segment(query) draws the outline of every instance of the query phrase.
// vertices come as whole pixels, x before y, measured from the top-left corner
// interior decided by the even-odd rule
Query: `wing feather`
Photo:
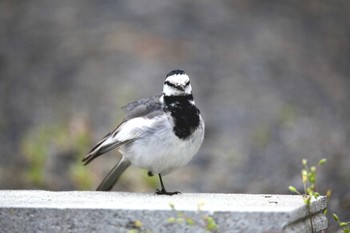
[[[132,102],[127,105],[123,107],[124,110],[127,114],[124,120],[127,120],[138,117],[146,117],[150,118],[153,117],[155,112],[158,114],[162,109],[162,105],[160,101],[160,96],[153,96],[155,97],[146,98],[142,99]]]
[[[84,165],[88,164],[94,159],[103,154],[120,146],[131,142],[138,138],[142,133],[143,120],[141,118],[149,119],[154,117],[163,113],[160,100],[159,101],[160,96],[153,97],[147,98],[132,102],[127,105],[123,107],[127,114],[122,123],[100,140],[83,159]]]

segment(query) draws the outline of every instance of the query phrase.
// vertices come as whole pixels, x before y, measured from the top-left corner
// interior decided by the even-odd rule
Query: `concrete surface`
[[[208,216],[213,217],[218,229],[212,228],[211,232],[311,232],[309,214],[301,196],[291,195],[270,195],[185,193],[180,195],[170,196],[156,196],[150,193],[98,192],[75,191],[61,192],[39,191],[5,191],[0,191],[0,232],[207,232],[207,227]],[[328,223],[323,211],[327,205],[325,197],[321,197],[311,203],[311,214],[316,232],[327,228]],[[190,224],[183,220],[188,219]]]

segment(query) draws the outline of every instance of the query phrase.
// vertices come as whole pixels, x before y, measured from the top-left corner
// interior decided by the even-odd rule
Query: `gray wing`
[[[161,101],[159,100],[160,96],[153,96],[155,97],[146,98],[135,101],[134,101],[123,107],[124,110],[127,114],[124,120],[125,121],[129,120],[130,119],[138,117],[146,117],[151,118],[155,116],[159,115],[163,113]]]
[[[108,133],[103,139],[98,142],[82,160],[85,166],[86,165],[99,156],[122,145],[126,144],[133,141],[132,139],[124,141],[115,141],[109,142],[109,139],[113,138],[113,135],[118,132],[119,125],[115,130]]]
[[[122,145],[132,142],[135,139],[131,138],[128,140],[122,141],[118,141],[113,139],[119,131],[121,126],[127,121],[134,118],[139,117],[143,117],[152,118],[163,113],[161,102],[159,100],[160,96],[151,97],[143,99],[132,102],[127,105],[123,107],[127,114],[122,123],[112,131],[110,132],[94,147],[91,150],[83,159],[84,165],[89,164],[92,160],[105,153]]]

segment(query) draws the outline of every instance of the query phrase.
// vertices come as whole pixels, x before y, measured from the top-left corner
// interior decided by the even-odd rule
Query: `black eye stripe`
[[[176,88],[176,87],[177,86],[172,83],[168,81],[164,81],[166,82],[163,84]]]
[[[168,81],[165,81],[165,83],[163,83],[174,88],[177,88],[178,90],[179,87],[172,83]],[[188,81],[185,85],[186,88],[189,84],[190,86],[190,81]]]

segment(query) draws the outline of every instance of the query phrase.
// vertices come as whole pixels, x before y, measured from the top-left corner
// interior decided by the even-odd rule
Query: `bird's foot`
[[[170,196],[180,194],[182,193],[178,191],[170,192],[169,192],[164,189],[161,190],[157,189],[154,195],[168,195]]]

